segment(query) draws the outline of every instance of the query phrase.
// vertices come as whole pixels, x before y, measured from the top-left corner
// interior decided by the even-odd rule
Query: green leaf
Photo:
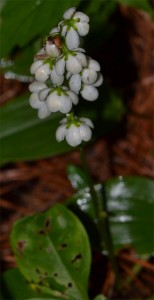
[[[149,254],[153,253],[153,242],[152,229],[154,226],[154,220],[153,216],[154,206],[154,183],[152,180],[142,177],[119,177],[105,182],[103,190],[105,190],[108,209],[109,220],[113,239],[114,249],[116,250],[125,245],[132,245],[136,250],[140,254]],[[77,213],[82,219],[83,222],[86,216],[94,225],[95,216],[90,193],[88,187],[80,191],[70,198],[67,204],[72,209],[77,212],[81,211],[83,213]],[[94,186],[99,194],[102,195],[102,184]],[[96,236],[96,232],[92,235]]]
[[[9,0],[4,3],[1,15],[1,57],[5,57],[13,50],[15,46],[23,47],[27,45],[36,37],[42,37],[49,32],[52,28],[57,26],[57,24],[62,18],[63,14],[72,4],[71,0],[64,1],[60,1],[58,6],[56,0],[33,0],[29,1],[25,0]],[[73,7],[79,4],[80,0],[73,0]]]
[[[67,168],[67,175],[72,185],[75,189],[79,190],[88,186],[88,180],[84,171],[80,168],[74,165],[68,165]]]
[[[75,215],[62,205],[56,203],[56,205],[44,213],[42,213],[27,217],[19,221],[14,225],[11,237],[11,244],[17,260],[18,267],[29,283],[34,289],[38,289],[45,293],[54,297],[58,297],[63,299],[67,296],[69,300],[81,299],[88,300],[87,289],[91,258],[90,248],[87,234],[83,226]]]
[[[54,113],[49,117],[43,120],[40,120],[37,115],[37,111],[30,107],[29,102],[30,94],[27,93],[10,101],[2,106],[0,112],[1,127],[0,136],[1,153],[0,158],[1,164],[4,164],[12,162],[27,160],[33,160],[50,157],[67,151],[71,151],[73,149],[65,141],[58,143],[55,137],[55,133],[60,121],[63,117],[63,115],[59,113]],[[113,130],[117,130],[115,118],[111,119],[114,114],[107,120],[108,114],[104,117],[104,106],[102,106],[102,101],[96,101],[96,105],[92,103],[87,110],[86,102],[81,101],[79,106],[80,116],[88,117],[92,119],[95,124],[95,129],[93,132],[93,139],[101,135],[113,133]],[[17,68],[15,63],[13,72],[20,73],[19,66],[21,62],[19,57],[19,63]],[[29,51],[33,51],[28,47],[23,54],[27,57],[25,60],[28,59],[28,55]],[[117,111],[114,104],[114,110],[112,107],[112,102],[110,106],[110,111]],[[110,98],[107,91],[104,96],[108,100]],[[22,69],[26,70],[26,63],[24,63]],[[100,133],[100,127],[102,128]]]
[[[66,152],[72,148],[65,143],[58,143],[55,137],[55,133],[61,119],[62,115],[57,113],[51,115],[51,117],[41,120],[38,118],[36,110],[32,109],[29,104],[29,94],[26,94],[14,99],[2,107],[0,111],[1,129],[0,138],[1,152],[0,159],[2,164],[9,162],[24,160],[28,160],[37,159],[44,157],[49,157],[56,154]]]
[[[1,286],[1,299],[4,300],[8,299],[11,300],[22,300],[26,299],[27,298],[34,298],[38,297],[47,298],[47,296],[39,291],[35,292],[37,291],[32,290],[32,289],[26,281],[22,274],[20,273],[18,269],[12,269],[5,272],[2,277]],[[23,298],[23,294],[24,296],[24,299]]]

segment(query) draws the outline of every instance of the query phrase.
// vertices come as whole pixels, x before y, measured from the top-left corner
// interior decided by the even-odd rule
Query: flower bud
[[[54,43],[50,41],[51,42],[47,41],[45,47],[46,52],[48,56],[53,57],[58,57],[60,54],[60,50]]]
[[[70,97],[65,95],[64,93],[61,93],[61,95],[58,94],[56,90],[54,91],[48,96],[46,102],[47,102],[47,106],[50,112],[55,112],[59,111],[63,113],[68,113],[71,109],[72,107],[72,103]]]

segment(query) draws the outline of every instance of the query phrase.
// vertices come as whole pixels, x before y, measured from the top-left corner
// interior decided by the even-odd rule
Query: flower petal
[[[88,34],[89,30],[89,23],[88,23],[84,21],[81,21],[76,24],[77,30],[80,36],[84,36]]]
[[[49,116],[50,115],[50,111],[48,109],[46,105],[46,103],[42,103],[45,105],[41,105],[43,106],[39,108],[38,113],[38,117],[41,119],[43,119]]]
[[[36,81],[32,82],[29,86],[30,93],[31,92],[38,92],[43,89],[47,87],[45,83],[40,82]]]
[[[80,19],[82,21],[89,22],[89,17],[85,14],[82,12],[76,12],[73,17],[73,19]]]
[[[64,140],[66,133],[66,126],[64,125],[62,125],[58,127],[56,131],[56,138],[58,142],[62,142],[60,141]]]
[[[103,77],[101,73],[99,73],[98,76],[97,81],[92,85],[96,87],[97,87],[101,85],[103,82]]]
[[[66,62],[66,67],[67,71],[73,74],[77,74],[81,72],[82,68],[82,65],[81,64],[75,56],[69,55],[68,60]]]
[[[48,95],[51,90],[50,88],[46,88],[42,89],[38,94],[38,97],[40,101],[45,101]]]
[[[46,103],[48,108],[50,112],[55,112],[59,111],[60,107],[60,98],[57,94],[56,92],[52,92],[47,98]]]
[[[92,84],[96,81],[97,77],[97,73],[91,69],[90,69],[87,68],[83,70],[82,75],[82,79],[83,83],[88,84]]]
[[[58,75],[63,75],[65,70],[65,61],[64,57],[60,58],[59,58],[56,63],[55,65],[55,69]]]
[[[38,93],[35,93],[35,92],[31,94],[29,100],[29,102],[31,107],[37,109],[41,107],[43,102],[40,101],[38,97]]]
[[[79,99],[77,95],[73,92],[69,90],[68,92],[67,92],[70,97],[71,100],[74,105],[77,105],[79,101]]]
[[[76,57],[82,66],[85,67],[87,66],[87,59],[85,54],[81,53],[77,53]]]
[[[42,60],[38,60],[36,61],[31,65],[30,69],[30,73],[33,74],[34,74],[39,67],[43,65],[43,61]]]
[[[89,118],[83,118],[85,117],[79,119],[82,121],[87,125],[92,128],[94,128],[94,126],[92,122]]]
[[[79,128],[80,134],[83,141],[89,141],[90,140],[92,136],[92,132],[90,128],[85,124],[81,124]]]
[[[69,8],[68,11],[67,9],[63,15],[63,18],[66,19],[70,19],[72,15],[73,15],[76,10],[76,8],[75,7],[71,7],[73,8]]]
[[[69,86],[71,90],[72,91],[76,93],[77,94],[78,94],[81,88],[81,78],[80,74],[74,74],[76,75],[72,75],[69,81]]]
[[[100,64],[95,60],[91,58],[89,58],[88,65],[89,68],[97,72],[100,71]]]
[[[44,64],[38,68],[35,73],[35,76],[36,80],[40,81],[41,82],[45,82],[48,78],[51,71],[50,72],[50,68],[49,64]]]
[[[66,133],[66,140],[68,144],[74,147],[79,145],[81,142],[82,141],[80,133],[79,128],[72,124],[67,130]]]
[[[66,35],[68,26],[67,25],[63,25],[63,21],[61,22],[59,22],[58,26],[62,36],[65,36]]]
[[[94,87],[90,85],[84,85],[84,86],[81,92],[80,92],[82,96],[85,100],[93,101],[97,99],[99,95],[98,92],[98,90]]]
[[[65,114],[69,112],[70,112],[70,111],[72,107],[72,103],[69,97],[67,96],[61,95],[61,101],[59,110],[61,113],[65,113]]]
[[[59,33],[59,28],[58,27],[55,27],[49,32],[50,34],[55,33]]]
[[[72,28],[67,32],[66,37],[66,44],[68,48],[69,49],[71,50],[75,48],[78,48],[80,43],[80,39],[78,34],[77,31]]]
[[[60,75],[58,75],[54,67],[51,72],[50,78],[52,82],[55,86],[59,86],[62,85],[62,84],[64,80],[64,76]]]

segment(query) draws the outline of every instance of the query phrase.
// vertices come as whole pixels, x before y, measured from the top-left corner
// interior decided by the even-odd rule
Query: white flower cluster
[[[52,29],[46,39],[44,46],[36,55],[33,63],[30,68],[31,74],[35,75],[35,80],[29,87],[31,93],[30,100],[30,104],[33,108],[38,109],[38,116],[42,119],[54,112],[60,112],[68,115],[62,122],[56,133],[57,140],[60,141],[65,138],[68,143],[72,146],[77,146],[83,141],[88,141],[91,137],[91,128],[93,128],[92,122],[89,119],[73,117],[72,110],[73,105],[77,105],[79,100],[79,94],[86,100],[93,101],[97,99],[99,94],[97,88],[102,84],[103,80],[102,74],[100,72],[100,66],[97,61],[87,56],[84,49],[80,48],[80,36],[85,36],[89,31],[89,17],[81,12],[77,12],[75,7],[68,9],[63,16],[63,20],[59,22],[58,26]]]

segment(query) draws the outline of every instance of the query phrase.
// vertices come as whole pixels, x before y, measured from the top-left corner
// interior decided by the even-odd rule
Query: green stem
[[[118,287],[120,280],[119,272],[116,260],[114,254],[112,240],[109,221],[107,207],[107,200],[104,186],[103,186],[101,194],[97,192],[95,188],[94,189],[94,184],[89,171],[88,165],[85,154],[83,148],[80,148],[80,155],[84,170],[86,174],[89,184],[90,191],[92,198],[96,218],[97,226],[99,232],[102,250],[106,250],[108,252],[110,261],[112,265],[114,272],[116,276],[116,281]]]

